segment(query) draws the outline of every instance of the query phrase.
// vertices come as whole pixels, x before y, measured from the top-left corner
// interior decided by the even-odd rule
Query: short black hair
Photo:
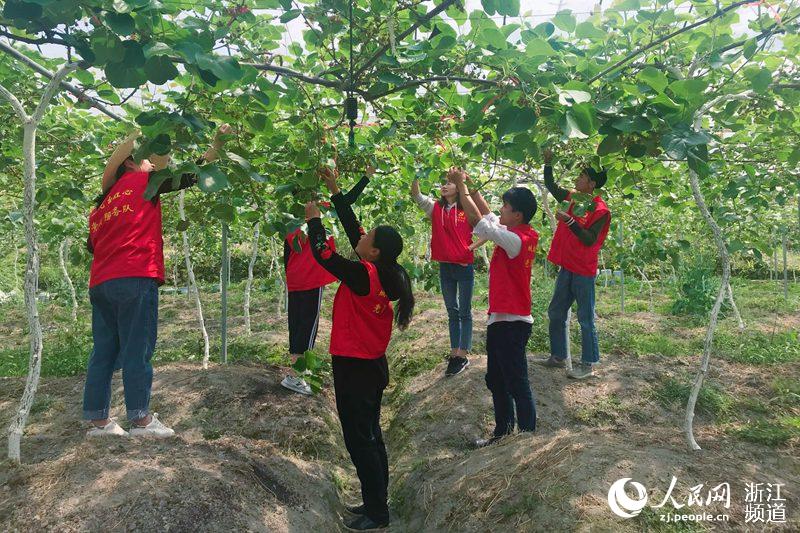
[[[591,167],[587,167],[583,170],[594,183],[595,181],[595,188],[602,188],[605,184],[607,180],[607,173],[605,169],[602,169],[598,171]]]
[[[513,211],[522,213],[524,223],[528,224],[535,214],[537,210],[537,202],[532,192],[527,187],[514,187],[503,193],[502,200],[511,207]]]

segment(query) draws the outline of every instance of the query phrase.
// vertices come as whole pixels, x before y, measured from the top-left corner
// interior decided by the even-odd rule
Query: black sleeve
[[[369,292],[370,286],[369,277],[366,267],[359,261],[348,260],[332,250],[328,245],[326,231],[319,218],[313,218],[308,221],[308,236],[313,256],[322,267],[337,278],[359,296],[366,296]]]
[[[340,192],[332,196],[331,199],[336,209],[337,214],[347,235],[351,245],[354,250],[364,232],[351,206]]]
[[[172,179],[165,180],[160,186],[156,194],[156,196],[167,193],[180,191],[191,187],[197,184],[197,175],[193,173],[184,173],[181,177],[178,186],[173,188]],[[201,157],[196,162],[196,164],[201,165],[205,160]]]
[[[284,269],[285,271],[288,267],[288,264],[291,252],[291,247],[288,241],[288,239],[284,239],[283,261]]]
[[[544,170],[544,178],[546,187],[552,196],[559,202],[563,201],[567,198],[569,191],[557,185],[554,180],[552,165],[545,165]]]
[[[592,246],[597,240],[601,231],[607,222],[609,215],[607,214],[599,219],[588,228],[583,228],[576,222],[569,226],[569,229],[576,235],[583,245],[588,246]]]
[[[358,198],[363,191],[366,187],[369,182],[369,178],[367,176],[363,176],[351,189],[351,190],[343,194],[344,199],[347,203],[351,205],[355,204]]]

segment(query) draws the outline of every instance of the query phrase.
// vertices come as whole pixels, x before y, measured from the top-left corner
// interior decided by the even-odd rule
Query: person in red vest
[[[302,354],[314,347],[317,333],[324,286],[338,280],[321,266],[313,257],[307,236],[300,227],[286,236],[284,243],[284,254],[283,258],[286,278],[288,297],[289,353],[293,365]],[[306,395],[312,395],[312,389],[305,380],[292,371],[282,380],[281,385],[295,392]],[[351,190],[343,195],[348,204],[353,204],[364,190],[375,170],[373,167],[368,167],[364,176]],[[329,236],[329,247],[335,251],[335,242],[333,236]]]
[[[567,354],[568,331],[567,318],[568,311],[573,302],[577,301],[577,316],[581,331],[581,362],[574,365],[567,377],[582,380],[593,375],[593,365],[599,363],[599,344],[594,320],[595,314],[595,283],[599,252],[609,231],[611,214],[605,202],[597,192],[605,184],[607,176],[605,171],[597,171],[590,167],[585,168],[575,181],[575,188],[571,191],[559,187],[554,181],[552,167],[552,151],[546,149],[543,154],[545,164],[544,171],[545,185],[558,202],[569,200],[574,193],[594,194],[593,207],[582,216],[574,216],[572,202],[566,212],[557,212],[558,225],[555,231],[548,256],[549,261],[560,267],[552,299],[548,308],[550,347],[549,358],[534,360],[538,364],[551,368],[564,368]]]
[[[313,349],[316,338],[324,287],[336,281],[335,277],[320,266],[313,257],[308,238],[300,227],[286,236],[284,243],[284,264],[288,294],[289,353],[293,364],[305,351]],[[312,390],[303,378],[292,373],[284,377],[280,385],[303,395],[312,395]],[[335,243],[332,235],[328,240],[329,247],[335,251]]]
[[[526,349],[533,322],[531,314],[531,271],[539,235],[529,224],[537,209],[537,202],[532,192],[524,187],[513,187],[504,193],[499,217],[493,213],[479,191],[468,192],[465,172],[460,169],[451,169],[448,178],[457,185],[465,211],[477,237],[486,239],[496,244],[489,267],[489,315],[486,340],[487,362],[486,384],[492,395],[496,428],[490,438],[479,439],[474,443],[479,447],[489,445],[512,432],[516,424],[520,431],[533,432],[536,427],[536,407],[528,376]]]
[[[468,354],[472,346],[472,331],[473,327],[471,303],[474,284],[474,248],[481,243],[472,243],[472,226],[467,219],[455,184],[448,180],[440,188],[441,198],[437,201],[421,193],[418,180],[413,180],[411,188],[411,196],[431,221],[431,259],[439,263],[440,285],[448,315],[449,334],[451,350],[445,375],[452,376],[459,374],[469,366]]]
[[[357,256],[357,260],[346,259],[330,248],[316,202],[310,202],[305,206],[309,237],[314,257],[321,266],[341,281],[334,300],[330,346],[336,403],[345,443],[360,480],[363,504],[346,508],[353,516],[344,526],[352,531],[368,531],[389,526],[388,496],[388,461],[380,424],[381,396],[389,380],[386,350],[391,336],[393,320],[401,330],[407,328],[413,312],[414,300],[408,273],[396,260],[403,250],[403,239],[393,227],[381,225],[366,233],[358,221],[352,208],[341,193],[336,182],[337,172],[326,168],[321,170],[339,219]],[[397,300],[396,313],[391,302]]]
[[[87,244],[93,256],[90,273],[89,291],[92,308],[92,331],[94,347],[88,363],[83,402],[83,418],[91,421],[93,427],[88,433],[89,437],[130,435],[113,418],[109,418],[112,374],[117,364],[121,366],[127,417],[131,425],[130,436],[151,437],[170,437],[175,432],[159,421],[156,414],[149,411],[150,395],[153,375],[151,361],[156,342],[158,315],[158,286],[164,283],[162,216],[159,195],[192,186],[198,181],[194,174],[183,174],[177,187],[173,187],[171,178],[163,182],[152,200],[145,199],[144,195],[153,172],[166,167],[169,156],[153,156],[138,163],[131,158],[137,131],[115,149],[108,161],[102,177],[102,194],[89,216],[89,236]],[[215,160],[223,144],[223,136],[231,132],[229,125],[223,125],[218,131],[211,146],[203,157],[207,161]]]

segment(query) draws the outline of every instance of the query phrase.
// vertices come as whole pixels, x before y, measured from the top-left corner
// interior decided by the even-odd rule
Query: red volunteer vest
[[[365,296],[357,296],[344,283],[340,284],[334,299],[330,348],[331,355],[368,359],[378,359],[384,355],[391,336],[393,316],[393,308],[381,285],[376,266],[368,261],[362,260],[367,269],[370,283],[370,293]]]
[[[591,277],[596,277],[599,252],[609,231],[611,217],[609,209],[603,199],[599,195],[593,198],[595,208],[593,212],[587,212],[582,218],[572,215],[572,204],[567,211],[582,228],[588,228],[603,216],[609,214],[608,220],[601,231],[596,242],[591,246],[585,246],[564,222],[559,222],[555,231],[548,256],[549,261],[576,274]]]
[[[437,201],[434,205],[432,216],[431,258],[435,261],[448,263],[469,264],[474,263],[474,252],[468,249],[471,244],[473,228],[469,223],[463,210],[455,206],[447,210]]]
[[[146,200],[143,196],[149,180],[149,172],[125,172],[113,186],[99,207],[93,208],[89,215],[90,239],[94,250],[89,283],[90,288],[112,279],[132,277],[156,278],[159,284],[164,284],[164,270],[161,201],[154,202]]]
[[[287,287],[288,291],[301,291],[315,289],[333,283],[337,279],[320,265],[314,257],[307,237],[299,228],[285,237],[291,250],[286,268]],[[333,236],[328,238],[328,244],[332,251],[336,251]],[[298,254],[295,249],[295,241],[299,244],[301,250]]]
[[[496,245],[490,262],[489,275],[489,313],[503,313],[526,316],[531,314],[531,298],[530,285],[532,264],[539,237],[538,233],[526,224],[522,224],[508,230],[520,236],[521,242],[520,254],[511,259],[502,247]]]

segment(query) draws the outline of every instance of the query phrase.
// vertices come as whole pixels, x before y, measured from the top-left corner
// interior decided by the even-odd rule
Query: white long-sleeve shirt
[[[482,217],[480,221],[473,227],[473,234],[477,237],[487,239],[504,249],[511,260],[520,254],[521,247],[521,240],[519,236],[500,223],[499,218],[495,213],[489,213]],[[533,319],[530,314],[526,316],[506,313],[490,313],[487,325],[490,325],[496,322],[509,321],[520,321],[528,323],[533,323]],[[491,269],[489,273],[490,279],[490,291],[491,289]]]
[[[429,218],[432,217],[433,212],[436,201],[428,196],[419,193],[414,196],[414,200],[415,200],[418,206]],[[445,206],[445,211],[448,211],[453,208],[457,204],[454,202]]]

